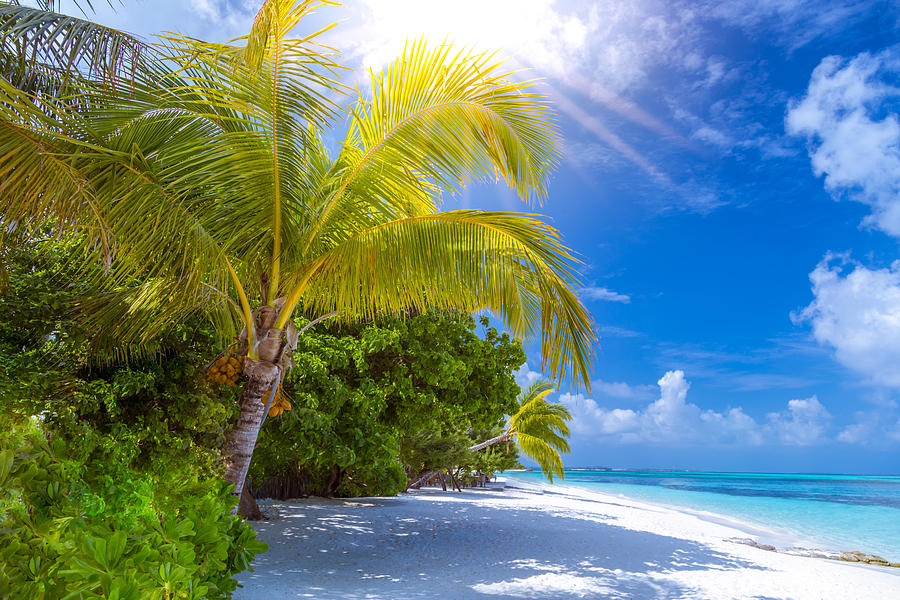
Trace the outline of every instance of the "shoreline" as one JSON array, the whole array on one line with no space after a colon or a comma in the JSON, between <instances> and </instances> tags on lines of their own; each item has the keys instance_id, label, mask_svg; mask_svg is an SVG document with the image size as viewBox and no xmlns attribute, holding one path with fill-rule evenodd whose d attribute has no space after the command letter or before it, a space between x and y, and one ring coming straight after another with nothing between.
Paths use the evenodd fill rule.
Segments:
<instances>
[{"instance_id":1,"label":"shoreline","mask_svg":"<svg viewBox=\"0 0 900 600\"><path fill-rule=\"evenodd\" d=\"M264 500L259 504L273 519L253 524L262 539L270 544L269 552L256 558L255 572L242 574L235 600L272 600L300 598L637 598L700 598L716 600L755 598L802 600L888 598L900 595L900 570L768 551L733 541L747 533L733 524L715 523L665 506L590 492L573 495L501 487L499 483L487 488L467 489L461 493L429 488L396 497L341 500L316 498L287 502Z\"/></svg>"},{"instance_id":2,"label":"shoreline","mask_svg":"<svg viewBox=\"0 0 900 600\"><path fill-rule=\"evenodd\" d=\"M510 480L504 477L497 479L508 489L519 489L547 494L559 494L563 496L578 496L583 493L589 496L604 497L610 499L625 499L635 504L662 507L676 512L692 515L703 521L734 528L744 534L724 541L750 546L766 551L790 555L854 563L862 563L881 567L900 568L900 561L895 562L873 553L866 552L856 549L822 549L805 541L800 536L746 521L728 515L661 502L655 502L627 496L586 489L576 485L558 484L550 485L544 482L534 482L517 479Z\"/></svg>"},{"instance_id":3,"label":"shoreline","mask_svg":"<svg viewBox=\"0 0 900 600\"><path fill-rule=\"evenodd\" d=\"M837 489L837 501L822 497L822 489L800 487L803 494L798 496L782 495L776 486L763 484L762 488L774 493L746 494L715 493L716 484L707 490L703 479L689 479L686 492L665 484L636 485L628 478L607 482L604 478L580 477L550 484L536 477L534 471L507 472L512 486L522 482L527 485L546 486L550 492L564 488L573 493L583 490L593 493L625 497L636 501L661 505L680 512L686 512L712 522L729 524L746 531L755 542L765 547L774 546L780 551L855 562L860 561L892 566L900 565L900 530L897 511L889 502L884 504L856 501L856 489ZM751 481L740 481L752 488L758 485ZM794 476L775 473L777 479ZM724 473L729 478L742 474ZM871 476L852 476L868 480ZM701 471L704 476L717 474Z\"/></svg>"}]
</instances>

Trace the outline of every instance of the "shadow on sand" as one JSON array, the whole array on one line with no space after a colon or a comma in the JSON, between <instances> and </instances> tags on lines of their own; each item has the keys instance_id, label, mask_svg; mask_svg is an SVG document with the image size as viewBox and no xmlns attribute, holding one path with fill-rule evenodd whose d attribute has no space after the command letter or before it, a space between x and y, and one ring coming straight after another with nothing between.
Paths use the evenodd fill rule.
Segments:
<instances>
[{"instance_id":1,"label":"shadow on sand","mask_svg":"<svg viewBox=\"0 0 900 600\"><path fill-rule=\"evenodd\" d=\"M419 492L415 498L364 499L352 502L316 500L282 505L276 518L255 525L261 539L270 545L270 552L257 558L254 571L239 578L244 588L235 594L236 600L296 598L400 600L418 598L601 598L660 599L695 597L691 590L662 575L671 571L761 569L758 565L721 553L697 542L617 527L612 520L587 520L571 514L524 508L492 501L489 506L479 501L498 494L490 490L473 490L451 496L429 491Z\"/></svg>"}]
</instances>

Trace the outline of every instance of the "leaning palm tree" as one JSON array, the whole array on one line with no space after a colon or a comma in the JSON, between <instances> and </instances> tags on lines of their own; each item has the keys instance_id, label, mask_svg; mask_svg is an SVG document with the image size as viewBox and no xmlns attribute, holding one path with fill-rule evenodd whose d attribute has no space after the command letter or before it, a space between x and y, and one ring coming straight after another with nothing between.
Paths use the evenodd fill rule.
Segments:
<instances>
[{"instance_id":1,"label":"leaning palm tree","mask_svg":"<svg viewBox=\"0 0 900 600\"><path fill-rule=\"evenodd\" d=\"M516 400L518 408L515 413L511 415L503 432L499 435L469 447L469 452L477 452L499 443L514 441L521 452L536 461L547 479L552 483L554 476L564 479L564 469L561 454L568 453L570 449L567 439L570 433L568 423L573 419L570 413L564 406L549 401L546 396L557 387L550 381L538 380L522 390ZM428 471L407 487L416 488L435 475L436 471Z\"/></svg>"},{"instance_id":2,"label":"leaning palm tree","mask_svg":"<svg viewBox=\"0 0 900 600\"><path fill-rule=\"evenodd\" d=\"M263 418L289 363L299 333L294 318L353 320L423 308L493 311L513 335L524 338L542 334L541 359L557 379L588 386L593 339L591 318L573 291L578 285L575 259L546 220L534 215L463 210L439 212L439 201L471 182L502 178L530 203L545 198L547 177L555 162L557 135L547 101L527 83L514 81L491 56L414 43L382 73L372 75L369 95L342 86L333 50L315 43L320 31L293 38L288 36L319 3L308 0L265 0L248 35L223 45L172 35L155 44L148 60L114 85L85 76L63 100L50 89L21 89L0 78L0 193L3 230L48 227L78 233L88 260L104 260L109 266L102 282L109 291L85 303L98 347L122 353L153 349L154 340L171 325L200 314L211 320L230 353L244 358L240 417L228 437L226 478L240 494ZM347 120L350 126L336 153L325 142L335 124Z\"/></svg>"},{"instance_id":3,"label":"leaning palm tree","mask_svg":"<svg viewBox=\"0 0 900 600\"><path fill-rule=\"evenodd\" d=\"M517 399L519 408L509 419L506 430L500 435L470 447L469 451L479 451L497 443L515 440L520 451L537 462L545 476L552 482L554 475L564 479L564 470L561 454L569 452L569 446L567 440L570 431L567 423L572 420L570 412L562 405L548 401L546 397L556 386L551 382L540 380L531 384L521 392Z\"/></svg>"}]
</instances>

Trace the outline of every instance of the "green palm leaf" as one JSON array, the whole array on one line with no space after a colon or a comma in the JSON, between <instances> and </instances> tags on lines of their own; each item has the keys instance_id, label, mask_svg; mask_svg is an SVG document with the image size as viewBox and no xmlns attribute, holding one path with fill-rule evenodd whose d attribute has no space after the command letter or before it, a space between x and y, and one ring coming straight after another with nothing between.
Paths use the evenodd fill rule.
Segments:
<instances>
[{"instance_id":1,"label":"green palm leaf","mask_svg":"<svg viewBox=\"0 0 900 600\"><path fill-rule=\"evenodd\" d=\"M453 211L391 221L370 227L341 242L317 259L312 274L301 273L299 279L309 278L303 297L304 306L316 313L338 311L348 318L370 318L383 311L399 312L412 305L425 305L440 309L455 308L470 312L486 309L495 312L514 335L527 338L543 327L545 332L542 350L551 371L561 377L568 366L588 386L591 348L590 317L571 289L578 286L572 258L554 229L538 218L519 214L476 211Z\"/></svg>"},{"instance_id":2,"label":"green palm leaf","mask_svg":"<svg viewBox=\"0 0 900 600\"><path fill-rule=\"evenodd\" d=\"M431 210L434 192L455 191L469 182L502 177L526 199L542 199L546 192L544 183L556 161L556 131L548 104L539 94L527 91L531 83L514 83L491 55L454 52L450 43L431 49L423 41L408 46L384 74L371 74L372 99L360 97L354 109L344 149L337 160L342 175L341 181L322 207L304 245L308 248L315 243L318 232L340 218L340 204L359 195L379 210L388 210L398 197L421 205L424 210Z\"/></svg>"},{"instance_id":3,"label":"green palm leaf","mask_svg":"<svg viewBox=\"0 0 900 600\"><path fill-rule=\"evenodd\" d=\"M122 76L130 76L144 65L151 47L134 36L78 18L53 12L57 7L57 2L42 0L37 8L22 6L17 2L0 1L0 75L13 85L27 91L40 91L59 96L64 91L71 91L68 84L83 77L114 83ZM94 8L89 0L85 4L89 10Z\"/></svg>"},{"instance_id":4,"label":"green palm leaf","mask_svg":"<svg viewBox=\"0 0 900 600\"><path fill-rule=\"evenodd\" d=\"M568 423L572 418L568 410L561 405L547 401L546 396L555 388L553 383L545 381L538 381L525 388L518 398L520 408L510 419L507 430L511 436L515 437L517 445L522 452L537 462L545 476L552 482L554 475L562 479L564 474L561 454L569 452L570 448L567 439L570 432Z\"/></svg>"}]
</instances>

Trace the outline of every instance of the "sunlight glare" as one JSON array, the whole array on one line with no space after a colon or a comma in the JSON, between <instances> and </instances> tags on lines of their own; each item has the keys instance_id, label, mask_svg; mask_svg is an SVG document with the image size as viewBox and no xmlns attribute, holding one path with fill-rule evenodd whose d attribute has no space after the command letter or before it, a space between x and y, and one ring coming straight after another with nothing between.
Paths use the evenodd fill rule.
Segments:
<instances>
[{"instance_id":1,"label":"sunlight glare","mask_svg":"<svg viewBox=\"0 0 900 600\"><path fill-rule=\"evenodd\" d=\"M406 41L422 37L434 44L446 39L475 50L500 51L500 58L515 56L522 66L538 66L555 71L560 70L568 52L577 52L585 43L586 29L579 19L560 15L552 9L553 0L492 0L460 0L453 2L424 2L412 0L363 0L362 3L371 16L364 28L373 35L364 42L358 41L358 52L361 56L364 67L377 69L399 54Z\"/></svg>"}]
</instances>

